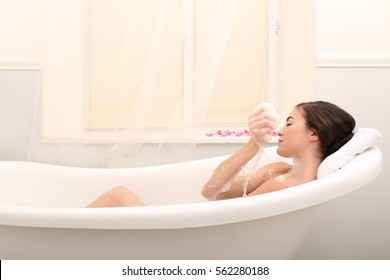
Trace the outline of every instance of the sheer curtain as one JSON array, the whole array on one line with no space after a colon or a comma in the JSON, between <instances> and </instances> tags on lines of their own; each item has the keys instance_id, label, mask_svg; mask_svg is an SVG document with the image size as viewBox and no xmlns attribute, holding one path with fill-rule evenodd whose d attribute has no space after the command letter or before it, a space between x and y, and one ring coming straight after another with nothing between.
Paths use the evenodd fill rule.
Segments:
<instances>
[{"instance_id":1,"label":"sheer curtain","mask_svg":"<svg viewBox=\"0 0 390 280\"><path fill-rule=\"evenodd\" d=\"M208 129L244 125L251 109L265 98L267 85L267 27L268 1L248 0L241 1L233 0L149 0L145 1L127 0L80 0L54 1L44 0L43 30L44 34L43 51L42 99L43 107L43 137L79 139L85 139L83 135L108 135L109 141L113 143L102 163L102 167L123 167L167 163L190 160L198 143ZM145 155L145 146L154 150Z\"/></svg>"}]
</instances>

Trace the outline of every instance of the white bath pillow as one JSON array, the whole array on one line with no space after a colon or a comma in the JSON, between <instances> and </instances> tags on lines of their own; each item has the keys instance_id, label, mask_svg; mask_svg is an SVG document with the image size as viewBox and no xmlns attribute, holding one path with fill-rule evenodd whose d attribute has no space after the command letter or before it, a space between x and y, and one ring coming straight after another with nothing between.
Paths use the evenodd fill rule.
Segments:
<instances>
[{"instance_id":1,"label":"white bath pillow","mask_svg":"<svg viewBox=\"0 0 390 280\"><path fill-rule=\"evenodd\" d=\"M317 174L318 179L325 177L333 173L341 168L348 162L356 155L366 150L367 149L376 145L382 140L382 136L378 130L371 128L359 128L351 139L347 143L334 153L329 156L323 160L318 169Z\"/></svg>"}]
</instances>

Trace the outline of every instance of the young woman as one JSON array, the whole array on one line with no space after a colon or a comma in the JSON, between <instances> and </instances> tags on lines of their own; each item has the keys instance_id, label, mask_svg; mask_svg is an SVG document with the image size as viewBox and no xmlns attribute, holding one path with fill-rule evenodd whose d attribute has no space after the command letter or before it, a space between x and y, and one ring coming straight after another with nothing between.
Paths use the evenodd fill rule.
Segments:
<instances>
[{"instance_id":1,"label":"young woman","mask_svg":"<svg viewBox=\"0 0 390 280\"><path fill-rule=\"evenodd\" d=\"M283 189L305 183L316 179L317 170L321 162L329 155L335 152L352 138L355 125L355 120L350 114L332 103L321 101L298 103L287 118L284 127L278 131L279 138L277 152L282 157L292 158L292 165L280 162L271 163L259 169L249 178L246 193L250 195L256 195ZM211 200L234 198L243 196L246 179L244 176L237 176L242 166L252 159L267 142L268 136L272 129L273 121L272 116L260 110L253 113L249 119L249 126L252 136L247 143L231 156L220 164L202 189L202 195ZM87 207L105 207L140 206L144 204L135 194L125 187L116 187L96 199Z\"/></svg>"}]
</instances>

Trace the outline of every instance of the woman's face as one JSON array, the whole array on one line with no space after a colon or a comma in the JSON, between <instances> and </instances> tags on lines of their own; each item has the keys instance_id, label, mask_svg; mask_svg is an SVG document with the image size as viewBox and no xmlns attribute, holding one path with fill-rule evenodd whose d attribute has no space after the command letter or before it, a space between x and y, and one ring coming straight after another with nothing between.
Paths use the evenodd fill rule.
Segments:
<instances>
[{"instance_id":1,"label":"woman's face","mask_svg":"<svg viewBox=\"0 0 390 280\"><path fill-rule=\"evenodd\" d=\"M280 129L278 133L279 137L278 147L277 152L280 156L287 157L293 157L299 155L310 143L313 138L313 132L307 128L305 119L300 110L296 108L294 109L287 118L285 126Z\"/></svg>"}]
</instances>

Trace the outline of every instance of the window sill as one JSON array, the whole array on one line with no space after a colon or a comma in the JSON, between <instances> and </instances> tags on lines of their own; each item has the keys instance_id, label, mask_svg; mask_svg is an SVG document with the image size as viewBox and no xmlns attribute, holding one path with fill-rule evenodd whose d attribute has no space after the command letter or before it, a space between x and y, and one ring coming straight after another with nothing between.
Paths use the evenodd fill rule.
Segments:
<instances>
[{"instance_id":1,"label":"window sill","mask_svg":"<svg viewBox=\"0 0 390 280\"><path fill-rule=\"evenodd\" d=\"M167 143L177 144L194 143L194 142L202 144L241 144L245 143L249 140L250 136L237 136L233 135L229 136L206 136L206 133L201 133L201 135L195 142L193 137L189 138L184 137L182 134L171 134L168 136L162 136L161 132L147 132L134 137L127 142L132 143L146 143L150 144ZM119 141L123 141L122 134L119 132L95 131L83 131L85 132L74 133L70 133L66 135L50 136L44 136L42 140L43 143L52 144L111 144L116 143ZM275 143L277 142L277 138L275 135L270 142Z\"/></svg>"}]
</instances>

